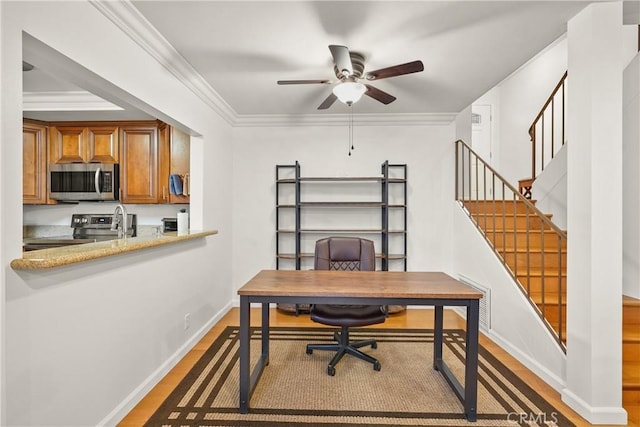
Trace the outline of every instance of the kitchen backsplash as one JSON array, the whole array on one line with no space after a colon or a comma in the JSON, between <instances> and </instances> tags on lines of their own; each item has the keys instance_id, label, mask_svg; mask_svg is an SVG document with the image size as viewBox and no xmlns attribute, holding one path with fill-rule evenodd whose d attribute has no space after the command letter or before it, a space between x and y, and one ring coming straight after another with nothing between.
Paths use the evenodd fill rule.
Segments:
<instances>
[{"instance_id":1,"label":"kitchen backsplash","mask_svg":"<svg viewBox=\"0 0 640 427\"><path fill-rule=\"evenodd\" d=\"M76 204L64 204L40 206L38 205L23 205L23 224L25 227L25 232L28 226L48 226L46 227L59 226L63 227L57 231L64 229L71 235L72 230L70 226L72 214L112 214L118 202L81 202ZM175 218L180 209L187 209L189 212L189 204L144 205L140 204L125 204L128 213L137 215L137 219L138 229L142 226L162 226L161 220L166 217ZM63 232L54 235L62 235L67 234Z\"/></svg>"}]
</instances>

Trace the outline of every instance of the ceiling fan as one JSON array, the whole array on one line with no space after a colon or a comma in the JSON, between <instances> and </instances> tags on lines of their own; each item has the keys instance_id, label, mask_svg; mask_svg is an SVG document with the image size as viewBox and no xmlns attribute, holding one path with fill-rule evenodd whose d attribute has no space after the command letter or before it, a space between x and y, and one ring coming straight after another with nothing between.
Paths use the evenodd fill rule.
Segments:
<instances>
[{"instance_id":1,"label":"ceiling fan","mask_svg":"<svg viewBox=\"0 0 640 427\"><path fill-rule=\"evenodd\" d=\"M318 106L319 110L328 109L337 99L350 106L359 100L363 94L368 96L386 105L396 100L395 97L367 83L361 83L360 80L371 81L424 71L423 63L419 60L364 73L364 56L355 52L350 52L346 46L330 45L329 47L334 63L334 72L340 83L334 87L332 93ZM314 84L333 84L331 80L278 80L277 85Z\"/></svg>"}]
</instances>

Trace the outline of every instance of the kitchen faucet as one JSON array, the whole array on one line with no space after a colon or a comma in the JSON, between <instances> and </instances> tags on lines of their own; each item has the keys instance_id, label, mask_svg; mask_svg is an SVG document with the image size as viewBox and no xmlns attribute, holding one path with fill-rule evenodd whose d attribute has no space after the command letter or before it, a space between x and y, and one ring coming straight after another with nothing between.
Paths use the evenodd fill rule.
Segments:
<instances>
[{"instance_id":1,"label":"kitchen faucet","mask_svg":"<svg viewBox=\"0 0 640 427\"><path fill-rule=\"evenodd\" d=\"M128 226L127 222L128 222L127 210L123 204L118 204L115 209L112 220L111 231L118 230L118 238L126 239L127 235ZM118 211L120 211L121 219L118 215Z\"/></svg>"}]
</instances>

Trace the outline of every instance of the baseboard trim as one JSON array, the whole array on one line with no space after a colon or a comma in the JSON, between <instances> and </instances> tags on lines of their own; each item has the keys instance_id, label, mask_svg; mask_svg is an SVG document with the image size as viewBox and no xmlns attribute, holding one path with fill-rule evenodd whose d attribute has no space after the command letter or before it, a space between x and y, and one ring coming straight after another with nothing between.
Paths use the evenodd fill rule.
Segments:
<instances>
[{"instance_id":1,"label":"baseboard trim","mask_svg":"<svg viewBox=\"0 0 640 427\"><path fill-rule=\"evenodd\" d=\"M566 387L565 381L539 363L528 355L524 353L518 348L514 346L508 341L494 331L490 330L487 334L489 338L514 357L528 369L529 369L557 391L560 392Z\"/></svg>"},{"instance_id":2,"label":"baseboard trim","mask_svg":"<svg viewBox=\"0 0 640 427\"><path fill-rule=\"evenodd\" d=\"M101 421L96 425L101 426L116 426L140 401L145 396L153 389L159 382L194 346L233 306L229 303L213 316L188 340L184 344L137 387L118 405Z\"/></svg>"},{"instance_id":3,"label":"baseboard trim","mask_svg":"<svg viewBox=\"0 0 640 427\"><path fill-rule=\"evenodd\" d=\"M626 410L621 407L595 407L591 406L569 389L566 388L561 391L561 400L565 403L591 424L627 425L628 417Z\"/></svg>"}]
</instances>

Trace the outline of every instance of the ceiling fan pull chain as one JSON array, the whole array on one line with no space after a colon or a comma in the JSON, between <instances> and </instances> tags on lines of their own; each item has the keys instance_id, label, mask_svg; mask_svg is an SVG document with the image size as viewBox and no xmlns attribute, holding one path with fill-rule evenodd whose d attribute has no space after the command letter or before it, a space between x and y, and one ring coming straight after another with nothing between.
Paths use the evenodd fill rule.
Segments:
<instances>
[{"instance_id":1,"label":"ceiling fan pull chain","mask_svg":"<svg viewBox=\"0 0 640 427\"><path fill-rule=\"evenodd\" d=\"M353 105L350 105L349 108L350 113L349 118L349 156L351 156L351 151L355 149L354 147L353 140Z\"/></svg>"}]
</instances>

